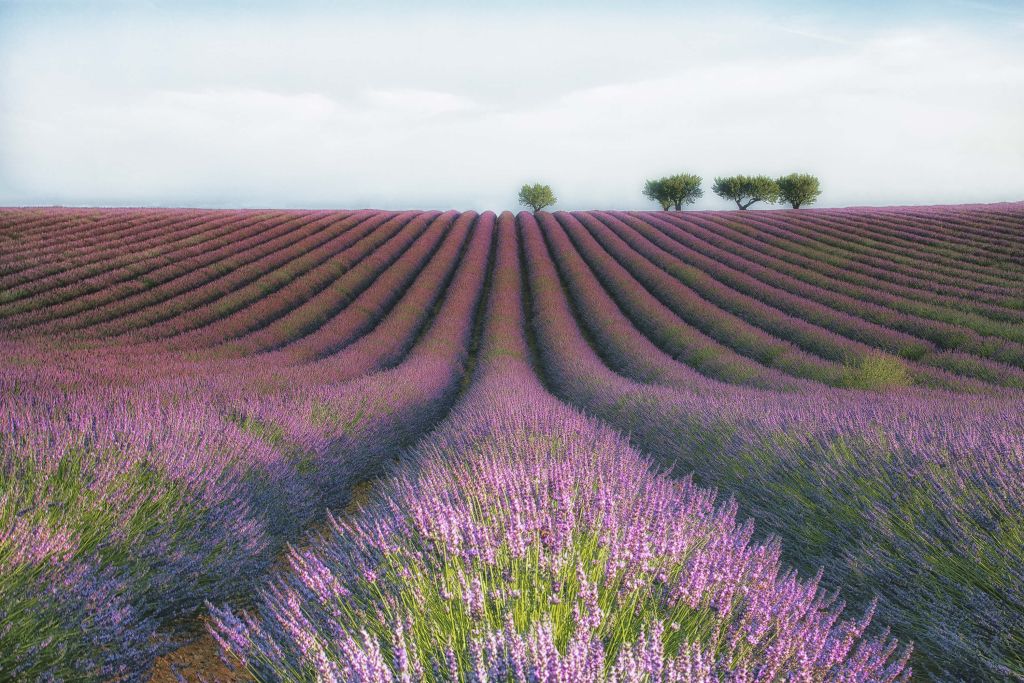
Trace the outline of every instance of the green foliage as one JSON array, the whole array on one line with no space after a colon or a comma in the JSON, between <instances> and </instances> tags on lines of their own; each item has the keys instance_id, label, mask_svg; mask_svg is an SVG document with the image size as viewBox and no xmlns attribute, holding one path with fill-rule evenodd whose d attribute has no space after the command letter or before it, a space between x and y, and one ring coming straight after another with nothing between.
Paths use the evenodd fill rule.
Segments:
<instances>
[{"instance_id":1,"label":"green foliage","mask_svg":"<svg viewBox=\"0 0 1024 683\"><path fill-rule=\"evenodd\" d=\"M864 357L857 367L850 369L845 378L845 385L852 388L878 391L911 385L912 381L906 365L901 359L880 352L870 354Z\"/></svg>"},{"instance_id":2,"label":"green foliage","mask_svg":"<svg viewBox=\"0 0 1024 683\"><path fill-rule=\"evenodd\" d=\"M579 627L577 609L581 607L588 588L596 591L597 603L605 616L597 633L606 647L606 661L613 661L624 644L637 642L645 626L656 620L673 627L666 629L666 651L677 652L684 642L716 643L722 637L713 612L707 608L691 609L683 599L668 608L651 582L635 581L609 563L610 551L597 529L589 533L576 533L560 555L556 569L543 560L546 554L538 537L521 556L515 557L505 546L490 563L479 561L467 566L458 557L436 546L436 540L413 537L405 547L385 557L374 578L353 586L352 594L324 606L343 613L342 621L354 632L362 630L385 644L393 637L393 623L405 622L406 633L423 661L444 661L446 642L463 668L471 664L470 642L482 623L487 629L500 630L510 621L518 633L526 633L541 623L552 623L556 647L562 652ZM652 557L652 575L662 572L669 584L678 579L685 564ZM478 581L484 612L476 617L469 612L467 594ZM426 567L408 560L409 553L429 559ZM490 523L488 510L474 509L482 524ZM395 597L382 602L381 593Z\"/></svg>"},{"instance_id":3,"label":"green foliage","mask_svg":"<svg viewBox=\"0 0 1024 683\"><path fill-rule=\"evenodd\" d=\"M737 175L728 177L716 177L712 190L720 197L735 201L739 209L744 210L756 202L761 201L774 204L779 198L780 188L775 180L767 176L762 175L756 176Z\"/></svg>"},{"instance_id":4,"label":"green foliage","mask_svg":"<svg viewBox=\"0 0 1024 683\"><path fill-rule=\"evenodd\" d=\"M42 469L32 457L6 461L18 463L10 472L0 472L0 529L30 528L37 537L55 539L53 553L42 556L25 556L12 540L0 538L0 652L0 678L24 665L17 680L34 680L46 670L65 680L97 680L97 673L75 670L76 663L100 660L104 653L96 649L85 624L68 629L67 611L87 597L62 593L62 580L73 586L73 578L84 563L101 568L108 580L117 578L124 599L147 594L155 573L152 563L160 558L139 550L149 543L167 542L167 554L180 551L192 528L201 523L206 510L194 503L194 495L152 464L142 461L109 479L97 479L92 473L95 458L121 458L118 452L98 452L79 446L68 449L53 468ZM97 606L81 603L83 620L94 618ZM14 446L0 438L0 450ZM108 503L115 498L120 501L116 508Z\"/></svg>"},{"instance_id":5,"label":"green foliage","mask_svg":"<svg viewBox=\"0 0 1024 683\"><path fill-rule=\"evenodd\" d=\"M669 197L665 182L665 178L654 180L647 180L644 187L643 192L644 196L659 203L662 209L668 211L672 206L672 202Z\"/></svg>"},{"instance_id":6,"label":"green foliage","mask_svg":"<svg viewBox=\"0 0 1024 683\"><path fill-rule=\"evenodd\" d=\"M524 184L520 190L518 195L519 203L525 206L530 206L536 212L548 206L554 205L558 201L550 186L537 183L532 185Z\"/></svg>"},{"instance_id":7,"label":"green foliage","mask_svg":"<svg viewBox=\"0 0 1024 683\"><path fill-rule=\"evenodd\" d=\"M658 202L664 211L674 207L676 211L681 210L684 204L691 204L697 199L703 196L703 191L700 186L702 181L701 177L693 174L684 173L647 181L643 191L644 196Z\"/></svg>"},{"instance_id":8,"label":"green foliage","mask_svg":"<svg viewBox=\"0 0 1024 683\"><path fill-rule=\"evenodd\" d=\"M812 174L792 173L777 179L780 198L791 205L795 210L804 205L813 204L821 193L819 179Z\"/></svg>"}]
</instances>

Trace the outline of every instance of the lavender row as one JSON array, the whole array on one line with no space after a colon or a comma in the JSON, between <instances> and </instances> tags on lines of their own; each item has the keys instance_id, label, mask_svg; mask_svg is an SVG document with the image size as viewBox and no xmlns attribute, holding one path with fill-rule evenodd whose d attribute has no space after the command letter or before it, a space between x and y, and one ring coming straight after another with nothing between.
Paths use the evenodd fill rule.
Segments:
<instances>
[{"instance_id":1,"label":"lavender row","mask_svg":"<svg viewBox=\"0 0 1024 683\"><path fill-rule=\"evenodd\" d=\"M361 212L339 221L327 216L316 221L314 226L326 230L281 250L261 249L249 255L256 258L234 270L209 267L190 270L161 285L99 308L87 310L65 321L52 324L54 331L75 330L75 334L99 337L128 333L142 338L158 337L161 333L187 331L230 314L246 303L277 290L344 249L351 248L365 238L374 226L386 220L387 216L368 214ZM183 329L181 323L192 322Z\"/></svg>"},{"instance_id":2,"label":"lavender row","mask_svg":"<svg viewBox=\"0 0 1024 683\"><path fill-rule=\"evenodd\" d=\"M41 219L34 230L32 223L23 229L16 223L5 249L3 264L5 270L13 266L17 267L20 261L29 254L36 256L51 255L62 252L90 251L112 238L117 239L130 235L137 228L145 235L153 230L200 217L197 211L185 210L168 210L134 211L129 209L100 212L87 216L77 209L50 209L51 215ZM0 215L7 215L9 210L2 210Z\"/></svg>"},{"instance_id":3,"label":"lavender row","mask_svg":"<svg viewBox=\"0 0 1024 683\"><path fill-rule=\"evenodd\" d=\"M478 215L471 211L460 214L451 224L441 239L418 241L395 262L375 279L372 285L356 297L337 314L313 332L290 344L284 349L291 357L300 360L311 360L328 356L343 349L372 330L401 300L416 301L421 310L413 312L413 316L426 314L430 307L423 304L423 297L413 290L417 283L424 279L431 293L439 292L438 286L454 268ZM404 339L407 335L399 334L395 340Z\"/></svg>"},{"instance_id":4,"label":"lavender row","mask_svg":"<svg viewBox=\"0 0 1024 683\"><path fill-rule=\"evenodd\" d=\"M808 352L856 368L880 353L894 353L907 359L907 375L918 384L979 391L983 386L926 366L943 360L925 355L936 351L935 347L920 339L836 311L806 298L781 291L692 250L686 249L653 227L631 217L625 218L629 225L613 216L598 214L593 217L581 214L581 219L599 239L604 231L611 230L648 260L693 289L711 302L774 335L792 341ZM1024 388L1024 371L978 359L974 365L962 363L963 374Z\"/></svg>"},{"instance_id":5,"label":"lavender row","mask_svg":"<svg viewBox=\"0 0 1024 683\"><path fill-rule=\"evenodd\" d=\"M893 282L911 291L916 290L926 295L930 292L964 298L974 295L997 305L1007 303L1012 294L1006 287L980 283L976 281L955 280L939 277L923 277L919 274L907 274L894 264L890 266L865 264L844 255L836 255L820 249L809 248L789 239L781 226L757 218L740 222L733 220L725 221L716 216L710 214L700 218L707 221L718 230L740 233L761 249L783 259L797 261L814 269L813 264L820 263L820 267L827 269L841 279L854 281L872 277L884 282Z\"/></svg>"},{"instance_id":6,"label":"lavender row","mask_svg":"<svg viewBox=\"0 0 1024 683\"><path fill-rule=\"evenodd\" d=\"M595 271L612 294L622 302L623 309L640 326L644 325L642 311L628 297L647 307L654 301L659 302L682 320L723 345L767 367L782 371L793 376L838 385L846 382L846 370L842 364L826 360L803 351L790 341L775 337L704 299L690 288L644 259L610 231L601 235L600 242L573 216L559 213L560 222L585 260Z\"/></svg>"},{"instance_id":7,"label":"lavender row","mask_svg":"<svg viewBox=\"0 0 1024 683\"><path fill-rule=\"evenodd\" d=\"M801 676L824 680L901 680L911 675L894 641L863 637L871 617L843 621L841 603L817 590L817 579L803 580L781 568L777 543L752 544L752 525L737 523L734 504L715 505L715 493L652 472L651 465L617 435L544 393L529 365L523 327L516 235L504 215L477 380L452 418L421 444L370 505L351 521L332 520L331 529L312 550L291 552L290 570L268 585L255 615L214 608L215 634L225 650L261 680L372 681L429 680L658 681L768 680Z\"/></svg>"},{"instance_id":8,"label":"lavender row","mask_svg":"<svg viewBox=\"0 0 1024 683\"><path fill-rule=\"evenodd\" d=\"M993 264L1021 262L1022 258L1019 252L1019 239L1014 239L1012 232L995 233L988 231L979 233L973 230L974 224L985 221L986 212L976 210L970 213L965 221L955 210L943 210L913 214L901 210L892 211L870 209L855 213L841 211L834 214L860 229L868 226L874 232L876 240L904 245L909 249L909 253L922 252L948 258L954 265L961 260L990 270ZM996 229L1005 230L1015 222L1019 226L1021 216L1017 215L1009 224Z\"/></svg>"},{"instance_id":9,"label":"lavender row","mask_svg":"<svg viewBox=\"0 0 1024 683\"><path fill-rule=\"evenodd\" d=\"M88 276L73 269L60 274L61 283L54 287L46 287L45 278L34 283L32 295L19 300L15 311L4 321L5 327L21 327L99 307L157 287L174 278L202 268L232 269L244 264L250 249L266 249L279 238L294 240L301 236L301 229L313 221L313 216L305 213L290 217L283 216L268 220L230 221L209 228L212 233L201 239L188 237L184 243L167 242L164 249L143 250L144 257L133 255L131 251L116 262L107 263L103 272Z\"/></svg>"},{"instance_id":10,"label":"lavender row","mask_svg":"<svg viewBox=\"0 0 1024 683\"><path fill-rule=\"evenodd\" d=\"M559 277L531 216L521 216L538 343L546 378L559 395L628 434L663 465L694 472L698 480L730 491L766 528L784 538L787 558L808 571L824 565L826 581L864 604L877 593L881 618L917 644L921 664L934 676L994 681L1023 673L1017 646L1024 634L1023 545L1015 531L1024 523L1024 489L1018 475L1024 463L1024 404L1020 397L971 397L935 392L909 391L883 393L822 389L785 394L696 381L690 391L641 384L612 373L587 343L559 286Z\"/></svg>"},{"instance_id":11,"label":"lavender row","mask_svg":"<svg viewBox=\"0 0 1024 683\"><path fill-rule=\"evenodd\" d=\"M113 263L125 258L125 252L141 244L145 248L164 248L175 241L169 233L176 229L185 233L185 238L195 234L201 234L210 228L210 217L200 214L183 214L153 222L160 227L154 228L141 216L131 220L123 218L118 219L128 233L120 240L106 235L90 245L76 248L60 241L51 251L29 249L21 253L13 250L2 255L10 262L4 269L4 274L0 279L5 287L18 287L19 296L26 296L51 283L67 284L75 281L65 273L80 277L101 273ZM241 212L232 212L219 218L214 225L252 219Z\"/></svg>"},{"instance_id":12,"label":"lavender row","mask_svg":"<svg viewBox=\"0 0 1024 683\"><path fill-rule=\"evenodd\" d=\"M3 396L12 396L11 421L2 432L12 435L3 469L31 466L39 482L21 470L9 480L31 490L4 491L9 510L29 498L40 516L6 518L0 555L11 562L3 566L5 594L2 603L12 626L1 635L14 641L0 656L2 671L39 672L51 669L80 677L139 679L160 648L160 626L195 609L197 599L247 591L250 581L263 572L285 540L291 540L327 505L342 505L345 491L443 415L463 373L472 320L486 265L486 249L483 262L478 261L457 281L463 290L450 292L428 331L418 340L405 362L391 370L338 385L323 373L315 378L322 383L259 397L230 383L219 385L216 377L178 378L127 390L96 391L89 380L78 395L59 388L79 385L74 374L62 369L9 369ZM49 504L71 465L90 491L76 496L76 501L101 501L108 514L103 530L94 523L92 506L81 510ZM76 576L80 566L88 577L104 577L103 594L120 596L120 603L99 599L101 587L77 583L76 592L47 592L42 585L64 586L62 576ZM51 621L50 640L44 641L29 613ZM121 606L109 619L97 612L97 605ZM123 488L134 492L135 509L119 497ZM54 415L66 415L73 427L64 429ZM135 533L133 524L144 517L148 526ZM38 588L26 592L19 576ZM144 485L124 476L145 476ZM161 493L172 490L173 502Z\"/></svg>"},{"instance_id":13,"label":"lavender row","mask_svg":"<svg viewBox=\"0 0 1024 683\"><path fill-rule=\"evenodd\" d=\"M216 300L206 307L215 317L201 327L194 328L168 339L164 344L169 348L177 350L215 346L258 330L274 322L311 298L335 285L371 255L383 250L389 254L406 246L423 231L436 214L408 213L394 216L372 228L357 241L343 251L329 256L320 253L319 264L304 273L294 275L285 268L282 279L276 283L271 279L273 289L269 292L254 283L244 290L245 299L241 292L232 294L228 301ZM243 300L245 305L236 308ZM176 333L180 328L173 326ZM194 317L198 312L189 315Z\"/></svg>"},{"instance_id":14,"label":"lavender row","mask_svg":"<svg viewBox=\"0 0 1024 683\"><path fill-rule=\"evenodd\" d=\"M681 221L672 216L668 219L690 231L695 223L712 231L713 238L726 243L723 247L728 250L733 248L727 244L740 244L765 258L778 259L790 268L797 268L813 276L826 278L840 287L852 285L869 288L873 285L883 281L888 289L904 298L938 303L945 307L971 312L971 301L984 305L977 310L993 316L1002 311L1012 315L1014 311L1012 296L1004 290L971 283L970 289L965 289L963 281L944 285L934 280L902 275L892 269L878 268L852 262L848 259L834 258L819 254L816 258L797 253L794 249L776 245L779 241L769 242L758 227L732 221L724 223L712 216L704 218L691 215L692 221Z\"/></svg>"},{"instance_id":15,"label":"lavender row","mask_svg":"<svg viewBox=\"0 0 1024 683\"><path fill-rule=\"evenodd\" d=\"M325 218L317 222L325 229L285 249L257 255L255 260L232 271L199 270L176 279L166 287L125 300L118 308L116 316L104 316L107 321L92 325L87 329L92 337L114 337L134 343L171 337L204 327L282 289L295 280L333 258L340 258L347 264L346 255L374 245L374 240L365 240L371 232L395 216L382 212L358 212L340 221Z\"/></svg>"},{"instance_id":16,"label":"lavender row","mask_svg":"<svg viewBox=\"0 0 1024 683\"><path fill-rule=\"evenodd\" d=\"M353 264L350 269L321 291L303 297L289 306L285 312L269 324L231 341L216 352L243 356L277 348L306 336L337 316L347 317L344 309L355 310L355 299L363 293L385 272L401 275L409 274L404 266L410 261L421 266L424 259L432 255L450 229L456 215L454 211L441 214L421 214L408 223L401 232L382 246ZM409 260L400 262L401 257L410 254ZM352 335L347 339L339 340L339 345L351 340Z\"/></svg>"},{"instance_id":17,"label":"lavender row","mask_svg":"<svg viewBox=\"0 0 1024 683\"><path fill-rule=\"evenodd\" d=\"M896 329L900 327L913 330L935 326L928 339L951 340L940 343L944 349L959 336L949 334L951 325L934 319L956 314L931 305L924 310L914 309L914 313L902 312L911 297L905 293L883 292L876 286L849 284L755 250L737 241L725 240L695 221L685 223L648 216L642 220L631 214L615 215L678 256L708 264L724 279L754 296L769 297L780 306L788 303L791 313L814 308L821 311L821 319L852 335L865 336L870 332L852 320L828 318L828 310L817 308L816 303L877 326L870 329L889 330L890 337L878 336L867 337L886 350L915 360L936 351L936 343ZM928 304L941 303L942 297L932 294ZM964 309L978 306L965 304Z\"/></svg>"},{"instance_id":18,"label":"lavender row","mask_svg":"<svg viewBox=\"0 0 1024 683\"><path fill-rule=\"evenodd\" d=\"M796 389L802 382L749 359L684 324L656 300L635 296L639 288L633 290L634 297L621 299L629 308L621 308L598 279L598 274L608 274L611 270L591 269L572 244L562 226L550 214L542 213L536 218L566 287L572 293L578 313L593 324L589 330L596 337L595 346L618 362L623 358L620 345L633 346L643 349L630 367L647 381L678 383L684 386L693 382L697 373L728 382L754 386ZM652 339L666 346L665 352L640 330L648 331Z\"/></svg>"},{"instance_id":19,"label":"lavender row","mask_svg":"<svg viewBox=\"0 0 1024 683\"><path fill-rule=\"evenodd\" d=\"M872 236L878 234L872 229L867 230L868 235L862 238L857 235L856 229L843 221L839 213L835 219L829 213L827 218L813 223L811 227L803 227L803 220L798 217L794 220L778 223L773 217L756 217L756 221L778 226L784 238L804 249L809 249L812 256L818 253L825 253L857 263L904 273L910 276L951 284L967 282L991 286L997 291L1006 291L1016 285L1011 273L992 273L982 269L972 269L970 265L951 258L931 258L912 249L908 252L894 245L882 242L877 246L872 245ZM833 220L839 223L838 228L832 225Z\"/></svg>"},{"instance_id":20,"label":"lavender row","mask_svg":"<svg viewBox=\"0 0 1024 683\"><path fill-rule=\"evenodd\" d=\"M1012 340L1020 337L1020 324L1011 324L1015 314L1011 314L1009 321L1003 322L985 318L977 312L981 310L977 304L970 304L970 295L965 293L962 306L956 307L932 303L939 298L925 293L910 294L896 286L891 293L879 287L877 278L855 276L848 267L827 264L809 257L799 256L790 251L774 248L765 248L754 239L732 236L726 241L712 237L708 240L723 249L735 252L774 271L788 275L805 283L835 293L830 301L818 295L818 299L835 306L851 306L846 300L836 295L845 295L867 306L865 315L868 319L900 330L899 325L909 328L907 332L933 341L944 349L955 344L960 332L1002 336ZM683 233L696 234L700 228L692 221L679 224ZM885 315L899 317L913 316L902 323L885 323ZM1003 342L998 336L990 340L982 338L981 342L992 345ZM677 240L680 232L673 235Z\"/></svg>"},{"instance_id":21,"label":"lavender row","mask_svg":"<svg viewBox=\"0 0 1024 683\"><path fill-rule=\"evenodd\" d=\"M133 251L144 252L148 249L162 249L179 242L207 240L210 230L227 223L249 224L273 217L267 212L238 210L221 212L211 217L208 212L183 212L152 223L145 221L141 216L137 219L122 219L117 235L99 231L83 244L73 247L65 241L59 241L49 250L35 250L17 257L18 272L15 284L35 283L44 276L67 282L74 282L64 274L73 270L78 277L96 275L126 260ZM288 218L287 214L282 211L281 218Z\"/></svg>"}]
</instances>

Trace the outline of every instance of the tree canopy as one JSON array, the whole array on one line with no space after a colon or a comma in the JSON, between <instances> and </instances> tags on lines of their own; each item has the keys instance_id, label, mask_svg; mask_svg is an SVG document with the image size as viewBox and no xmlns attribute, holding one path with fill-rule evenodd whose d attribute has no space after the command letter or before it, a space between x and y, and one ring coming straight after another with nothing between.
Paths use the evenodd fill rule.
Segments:
<instances>
[{"instance_id":1,"label":"tree canopy","mask_svg":"<svg viewBox=\"0 0 1024 683\"><path fill-rule=\"evenodd\" d=\"M702 181L701 177L693 174L683 173L646 181L643 194L647 197L659 203L664 211L674 207L676 211L681 210L684 204L691 204L698 198L703 197L703 191L700 186Z\"/></svg>"},{"instance_id":2,"label":"tree canopy","mask_svg":"<svg viewBox=\"0 0 1024 683\"><path fill-rule=\"evenodd\" d=\"M520 204L531 207L535 213L536 212L546 207L556 203L557 199L550 186L537 183L532 185L524 184L520 190L518 196Z\"/></svg>"},{"instance_id":3,"label":"tree canopy","mask_svg":"<svg viewBox=\"0 0 1024 683\"><path fill-rule=\"evenodd\" d=\"M780 189L776 180L764 175L755 176L738 175L727 177L716 177L713 190L718 196L735 201L739 209L744 210L756 202L763 201L770 203L774 203L778 200Z\"/></svg>"},{"instance_id":4,"label":"tree canopy","mask_svg":"<svg viewBox=\"0 0 1024 683\"><path fill-rule=\"evenodd\" d=\"M804 205L813 204L821 193L819 179L815 176L810 174L796 173L791 174L778 178L777 183L781 199L791 204L792 208L797 209Z\"/></svg>"},{"instance_id":5,"label":"tree canopy","mask_svg":"<svg viewBox=\"0 0 1024 683\"><path fill-rule=\"evenodd\" d=\"M647 180L644 187L643 192L644 196L659 203L663 210L669 210L672 206L672 202L668 196L668 192L665 186L665 178L654 180Z\"/></svg>"}]
</instances>

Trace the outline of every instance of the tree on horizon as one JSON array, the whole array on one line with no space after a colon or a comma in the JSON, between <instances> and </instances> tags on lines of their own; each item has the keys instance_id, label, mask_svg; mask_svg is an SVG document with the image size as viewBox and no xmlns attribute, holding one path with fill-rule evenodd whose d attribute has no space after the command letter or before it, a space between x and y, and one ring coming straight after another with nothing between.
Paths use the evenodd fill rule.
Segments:
<instances>
[{"instance_id":1,"label":"tree on horizon","mask_svg":"<svg viewBox=\"0 0 1024 683\"><path fill-rule=\"evenodd\" d=\"M716 177L712 190L720 197L734 201L740 210L746 210L753 204L759 201L774 203L779 199L780 188L775 179L764 175L753 176L737 175L726 177Z\"/></svg>"},{"instance_id":2,"label":"tree on horizon","mask_svg":"<svg viewBox=\"0 0 1024 683\"><path fill-rule=\"evenodd\" d=\"M809 205L816 201L821 192L819 179L814 175L803 173L793 173L778 178L776 182L779 188L780 199L791 204L792 208L798 209L803 205Z\"/></svg>"},{"instance_id":3,"label":"tree on horizon","mask_svg":"<svg viewBox=\"0 0 1024 683\"><path fill-rule=\"evenodd\" d=\"M702 177L694 174L682 173L646 182L642 193L647 197L659 203L663 210L669 210L673 205L676 211L682 210L683 204L691 204L697 199L703 196L703 191L701 187Z\"/></svg>"},{"instance_id":4,"label":"tree on horizon","mask_svg":"<svg viewBox=\"0 0 1024 683\"><path fill-rule=\"evenodd\" d=\"M557 201L557 198L549 185L536 183L532 185L528 184L524 184L520 190L518 195L519 203L525 206L530 206L535 213L548 206L554 205Z\"/></svg>"}]
</instances>

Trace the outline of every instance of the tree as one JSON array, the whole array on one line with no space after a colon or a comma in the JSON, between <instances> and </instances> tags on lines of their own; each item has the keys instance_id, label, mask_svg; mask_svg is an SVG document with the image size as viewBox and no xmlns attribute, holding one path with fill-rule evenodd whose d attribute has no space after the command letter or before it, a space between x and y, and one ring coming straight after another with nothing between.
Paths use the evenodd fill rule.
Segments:
<instances>
[{"instance_id":1,"label":"tree","mask_svg":"<svg viewBox=\"0 0 1024 683\"><path fill-rule=\"evenodd\" d=\"M557 199L548 185L536 184L530 185L525 183L520 190L518 197L520 204L531 207L535 213L536 212L546 207L556 203Z\"/></svg>"},{"instance_id":2,"label":"tree","mask_svg":"<svg viewBox=\"0 0 1024 683\"><path fill-rule=\"evenodd\" d=\"M644 187L643 192L644 196L659 203L663 210L667 211L672 207L672 202L668 195L667 189L665 185L665 178L655 180L647 180Z\"/></svg>"},{"instance_id":3,"label":"tree","mask_svg":"<svg viewBox=\"0 0 1024 683\"><path fill-rule=\"evenodd\" d=\"M813 204L821 193L819 180L816 176L808 174L794 173L781 177L776 181L778 186L781 199L791 204L792 208L797 209L806 204Z\"/></svg>"},{"instance_id":4,"label":"tree","mask_svg":"<svg viewBox=\"0 0 1024 683\"><path fill-rule=\"evenodd\" d=\"M684 204L691 204L698 198L703 196L703 191L700 186L702 181L702 177L692 174L684 173L653 180L648 180L643 191L644 195L660 204L665 211L674 206L675 210L681 210Z\"/></svg>"},{"instance_id":5,"label":"tree","mask_svg":"<svg viewBox=\"0 0 1024 683\"><path fill-rule=\"evenodd\" d=\"M775 203L779 196L779 187L775 180L767 176L752 176L739 175L724 178L716 177L713 188L714 192L721 197L735 201L740 210L745 210L754 203L760 201Z\"/></svg>"}]
</instances>

